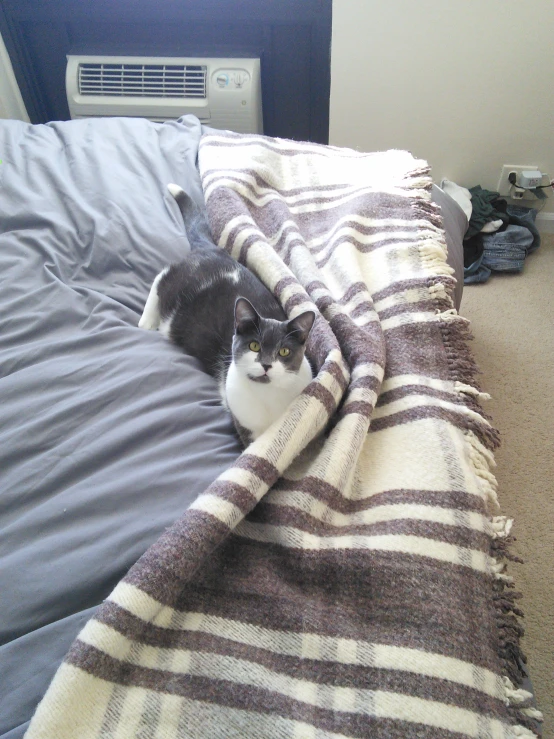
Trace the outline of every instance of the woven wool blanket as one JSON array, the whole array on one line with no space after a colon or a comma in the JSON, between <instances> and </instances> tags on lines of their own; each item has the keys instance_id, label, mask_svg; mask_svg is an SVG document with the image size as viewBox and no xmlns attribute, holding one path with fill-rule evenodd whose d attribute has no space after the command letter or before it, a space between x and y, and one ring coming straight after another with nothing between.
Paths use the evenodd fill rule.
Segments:
<instances>
[{"instance_id":1,"label":"woven wool blanket","mask_svg":"<svg viewBox=\"0 0 554 739\"><path fill-rule=\"evenodd\" d=\"M451 307L452 282L439 210L432 202L428 164L401 151L367 154L337 148L228 133L208 133L201 141L199 163L214 241L247 266L273 291L290 317L309 308L319 312L308 348L318 375L278 421L237 459L130 570L82 631L56 675L27 732L27 739L157 738L402 739L503 739L533 735L530 694L521 689L518 611L506 566L511 522L498 514L492 452L498 437L481 408L473 361L467 349L468 325Z\"/></svg>"}]
</instances>

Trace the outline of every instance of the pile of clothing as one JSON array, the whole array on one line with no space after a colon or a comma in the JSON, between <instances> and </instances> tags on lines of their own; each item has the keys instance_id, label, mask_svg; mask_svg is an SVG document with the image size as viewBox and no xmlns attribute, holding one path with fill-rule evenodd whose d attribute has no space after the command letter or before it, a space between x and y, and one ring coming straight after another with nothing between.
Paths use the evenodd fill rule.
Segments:
<instances>
[{"instance_id":1,"label":"pile of clothing","mask_svg":"<svg viewBox=\"0 0 554 739\"><path fill-rule=\"evenodd\" d=\"M484 189L478 185L469 189L460 186L450 180L442 180L441 188L460 204L468 219L469 225L464 238L464 284L479 283L486 282L493 271L502 272L522 272L525 258L540 246L540 237L535 221L537 210L530 208L510 205L495 192Z\"/></svg>"}]
</instances>

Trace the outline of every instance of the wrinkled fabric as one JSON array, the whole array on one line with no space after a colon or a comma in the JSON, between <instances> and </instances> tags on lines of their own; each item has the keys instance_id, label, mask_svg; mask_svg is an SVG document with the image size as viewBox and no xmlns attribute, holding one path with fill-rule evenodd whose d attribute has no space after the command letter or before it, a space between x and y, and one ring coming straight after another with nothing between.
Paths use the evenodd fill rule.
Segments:
<instances>
[{"instance_id":1,"label":"wrinkled fabric","mask_svg":"<svg viewBox=\"0 0 554 739\"><path fill-rule=\"evenodd\" d=\"M507 205L507 212L511 224L526 227L531 233L533 238L530 246L527 251L528 256L541 246L540 234L536 226L537 209L529 208L522 206Z\"/></svg>"},{"instance_id":2,"label":"wrinkled fabric","mask_svg":"<svg viewBox=\"0 0 554 739\"><path fill-rule=\"evenodd\" d=\"M492 221L501 219L504 224L508 224L508 218L505 212L497 207L498 203L504 202L499 197L499 193L487 190L478 185L468 189L471 195L472 213L467 232L465 238L469 238L482 230L483 226Z\"/></svg>"}]
</instances>

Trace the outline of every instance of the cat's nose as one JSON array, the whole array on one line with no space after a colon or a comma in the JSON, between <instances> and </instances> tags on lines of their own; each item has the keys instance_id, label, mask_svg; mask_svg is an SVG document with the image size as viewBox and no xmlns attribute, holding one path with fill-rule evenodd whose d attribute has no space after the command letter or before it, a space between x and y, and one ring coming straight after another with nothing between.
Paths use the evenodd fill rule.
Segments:
<instances>
[{"instance_id":1,"label":"cat's nose","mask_svg":"<svg viewBox=\"0 0 554 739\"><path fill-rule=\"evenodd\" d=\"M262 366L265 372L267 373L270 368L271 370L272 365L270 364L262 364Z\"/></svg>"}]
</instances>

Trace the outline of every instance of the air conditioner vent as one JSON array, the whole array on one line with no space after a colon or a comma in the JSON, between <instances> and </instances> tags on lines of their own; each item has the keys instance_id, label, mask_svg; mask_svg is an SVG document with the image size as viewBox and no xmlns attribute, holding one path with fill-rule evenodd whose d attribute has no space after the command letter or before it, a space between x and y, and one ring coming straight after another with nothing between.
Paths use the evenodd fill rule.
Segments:
<instances>
[{"instance_id":1,"label":"air conditioner vent","mask_svg":"<svg viewBox=\"0 0 554 739\"><path fill-rule=\"evenodd\" d=\"M78 87L80 95L89 96L113 96L175 98L206 98L206 66L196 65L161 64L103 63L80 63L78 69Z\"/></svg>"},{"instance_id":2,"label":"air conditioner vent","mask_svg":"<svg viewBox=\"0 0 554 739\"><path fill-rule=\"evenodd\" d=\"M263 126L260 59L256 58L236 57L126 56L74 54L67 56L66 77L66 90L69 112L72 119L95 117L119 117L146 118L156 122L174 121L185 115L193 115L202 123L217 129L231 130L241 133L263 133Z\"/></svg>"}]
</instances>

